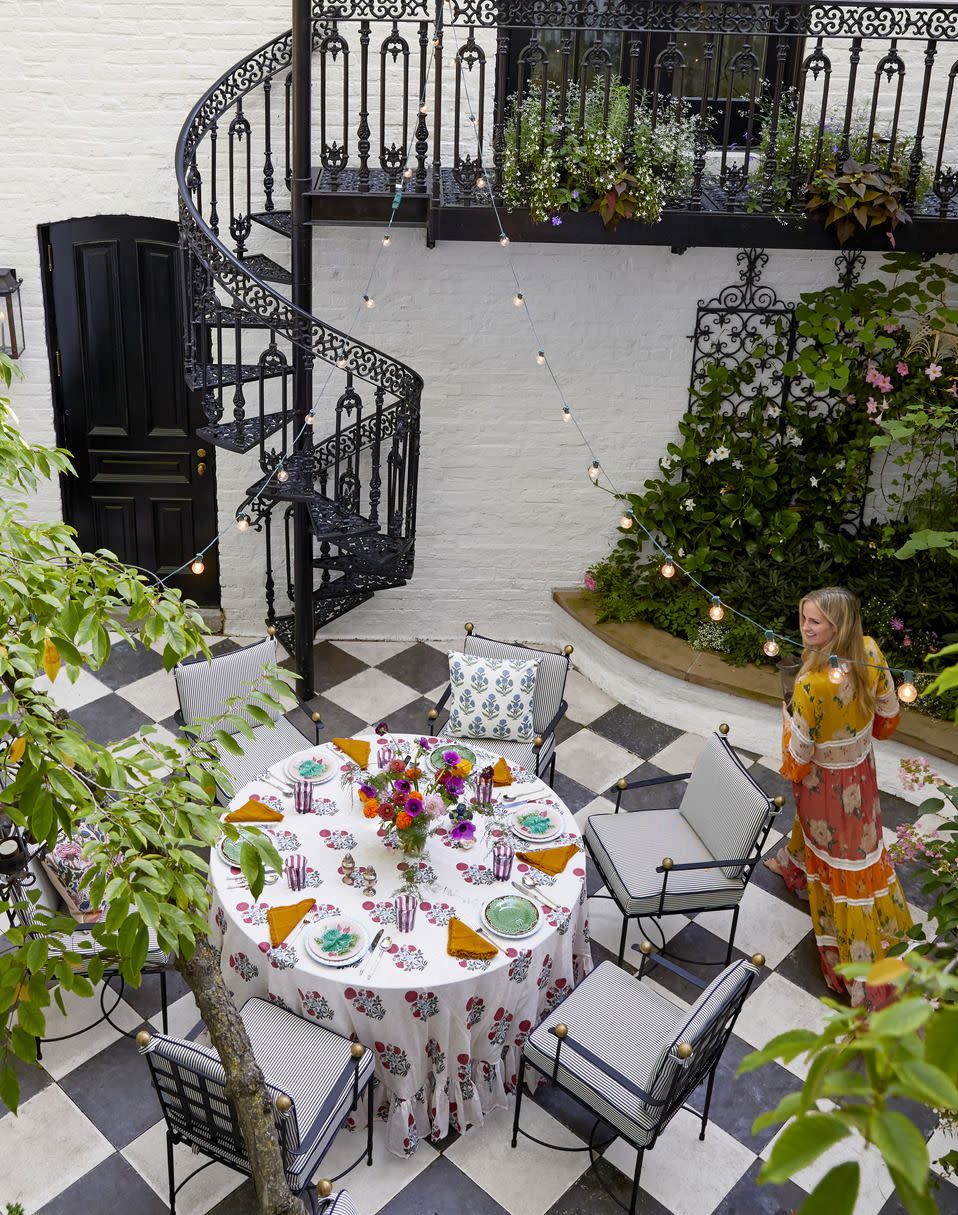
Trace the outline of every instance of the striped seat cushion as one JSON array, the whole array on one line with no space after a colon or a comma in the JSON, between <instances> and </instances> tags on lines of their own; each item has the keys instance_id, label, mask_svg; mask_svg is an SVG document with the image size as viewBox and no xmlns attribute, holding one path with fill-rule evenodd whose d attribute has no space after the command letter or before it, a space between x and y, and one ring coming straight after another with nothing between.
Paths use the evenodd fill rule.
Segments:
<instances>
[{"instance_id":1,"label":"striped seat cushion","mask_svg":"<svg viewBox=\"0 0 958 1215\"><path fill-rule=\"evenodd\" d=\"M662 1119L663 1105L647 1103L647 1098L662 1100L668 1093L678 1071L687 1065L672 1050L685 1017L682 1009L608 960L600 964L532 1033L523 1047L527 1058L551 1078L558 1041L550 1028L561 1021L568 1026L570 1040L560 1047L557 1079L560 1084L639 1147L650 1143ZM600 1061L615 1074L611 1075L593 1060Z\"/></svg>"},{"instance_id":2,"label":"striped seat cushion","mask_svg":"<svg viewBox=\"0 0 958 1215\"><path fill-rule=\"evenodd\" d=\"M708 849L677 809L664 809L615 814L596 814L589 816L584 839L606 879L607 885L626 915L652 914L658 912L663 878L655 869L667 855L677 863L713 860ZM719 867L701 870L671 871L661 911L665 913L732 907L740 901L745 887L742 877L728 878Z\"/></svg>"},{"instance_id":3,"label":"striped seat cushion","mask_svg":"<svg viewBox=\"0 0 958 1215\"><path fill-rule=\"evenodd\" d=\"M273 637L207 660L203 658L178 664L173 670L180 706L185 724L217 716L225 710L227 699L234 696L247 697L252 684L267 690L262 682L263 670L267 664L275 664L277 656L276 642ZM239 703L232 710L252 725L256 724ZM262 706L274 721L282 716L282 711ZM204 740L211 738L215 727L206 726L200 736ZM228 732L234 732L234 727L223 725Z\"/></svg>"},{"instance_id":4,"label":"striped seat cushion","mask_svg":"<svg viewBox=\"0 0 958 1215\"><path fill-rule=\"evenodd\" d=\"M709 737L693 771L680 807L680 813L716 860L748 857L773 808L767 795L748 773L738 756L724 737L714 734ZM727 878L737 878L741 873L741 867L731 866L721 870Z\"/></svg>"},{"instance_id":5,"label":"striped seat cushion","mask_svg":"<svg viewBox=\"0 0 958 1215\"><path fill-rule=\"evenodd\" d=\"M347 1190L342 1190L331 1196L322 1203L318 1209L317 1215L360 1215Z\"/></svg>"},{"instance_id":6,"label":"striped seat cushion","mask_svg":"<svg viewBox=\"0 0 958 1215\"><path fill-rule=\"evenodd\" d=\"M465 654L496 658L505 658L523 660L535 659L539 661L532 707L534 728L537 734L542 734L551 723L561 704L570 660L563 654L493 640L472 634L466 637L463 648Z\"/></svg>"},{"instance_id":7,"label":"striped seat cushion","mask_svg":"<svg viewBox=\"0 0 958 1215\"><path fill-rule=\"evenodd\" d=\"M282 716L271 726L259 726L254 728L252 739L240 734L235 736L235 740L244 749L241 756L231 755L214 739L212 744L218 755L220 763L229 775L231 788L221 787L218 791L219 801L226 803L234 792L267 768L310 744L313 739L306 738L292 722Z\"/></svg>"}]
</instances>

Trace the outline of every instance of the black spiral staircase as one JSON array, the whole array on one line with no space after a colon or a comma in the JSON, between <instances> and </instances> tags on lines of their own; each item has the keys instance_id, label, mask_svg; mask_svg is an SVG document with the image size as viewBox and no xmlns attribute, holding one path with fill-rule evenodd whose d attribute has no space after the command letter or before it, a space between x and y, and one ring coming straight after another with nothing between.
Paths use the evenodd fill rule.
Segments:
<instances>
[{"instance_id":1,"label":"black spiral staircase","mask_svg":"<svg viewBox=\"0 0 958 1215\"><path fill-rule=\"evenodd\" d=\"M413 571L422 379L411 368L318 318L311 310L312 270L309 218L311 56L329 35L326 23L313 19L306 0L293 0L293 27L232 67L196 103L181 132L176 155L184 292L186 376L191 389L200 390L208 424L197 432L202 441L235 453L254 453L258 466L237 515L241 526L266 533L266 619L294 658L304 696L312 694L312 647L315 631L370 599L375 592L404 585ZM255 249L255 233L268 231L291 242L291 268ZM262 162L253 162L253 120L260 126Z\"/></svg>"}]
</instances>

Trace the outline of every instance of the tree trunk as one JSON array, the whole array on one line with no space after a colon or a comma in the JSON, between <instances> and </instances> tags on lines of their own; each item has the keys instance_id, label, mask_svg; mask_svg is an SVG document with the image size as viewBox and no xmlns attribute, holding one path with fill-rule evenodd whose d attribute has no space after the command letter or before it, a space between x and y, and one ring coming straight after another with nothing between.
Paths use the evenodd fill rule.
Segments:
<instances>
[{"instance_id":1,"label":"tree trunk","mask_svg":"<svg viewBox=\"0 0 958 1215\"><path fill-rule=\"evenodd\" d=\"M261 1070L254 1057L244 1026L221 973L219 954L205 935L197 939L194 954L187 960L177 956L176 966L190 987L226 1073L226 1091L236 1110L246 1147L260 1215L306 1215L306 1207L290 1190L286 1179L281 1148L270 1097Z\"/></svg>"}]
</instances>

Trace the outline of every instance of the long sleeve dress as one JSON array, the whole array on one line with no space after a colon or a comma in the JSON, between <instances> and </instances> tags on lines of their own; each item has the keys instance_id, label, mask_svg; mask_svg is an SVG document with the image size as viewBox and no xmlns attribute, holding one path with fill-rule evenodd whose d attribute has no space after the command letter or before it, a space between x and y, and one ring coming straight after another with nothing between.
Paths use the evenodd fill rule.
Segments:
<instances>
[{"instance_id":1,"label":"long sleeve dress","mask_svg":"<svg viewBox=\"0 0 958 1215\"><path fill-rule=\"evenodd\" d=\"M797 813L790 840L776 855L776 868L792 891L807 895L825 981L832 990L849 995L852 1003L880 1007L894 992L843 978L834 969L839 962L871 962L884 956L887 948L913 922L884 842L872 738L888 738L898 726L899 714L894 684L878 645L869 637L864 638L869 677L876 692L876 709L872 716L854 698L853 684L846 678L837 686L830 682L826 671L812 672L796 684L792 713L784 718L782 774L793 781Z\"/></svg>"}]
</instances>

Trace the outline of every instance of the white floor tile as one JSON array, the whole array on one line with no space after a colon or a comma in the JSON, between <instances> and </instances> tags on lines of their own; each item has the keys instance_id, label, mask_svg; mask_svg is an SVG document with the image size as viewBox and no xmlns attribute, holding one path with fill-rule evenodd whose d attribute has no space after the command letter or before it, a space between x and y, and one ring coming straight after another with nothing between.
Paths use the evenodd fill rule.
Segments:
<instances>
[{"instance_id":1,"label":"white floor tile","mask_svg":"<svg viewBox=\"0 0 958 1215\"><path fill-rule=\"evenodd\" d=\"M614 801L601 796L596 798L573 815L581 831L585 831L590 815L595 814L614 813L615 809Z\"/></svg>"},{"instance_id":2,"label":"white floor tile","mask_svg":"<svg viewBox=\"0 0 958 1215\"><path fill-rule=\"evenodd\" d=\"M617 780L634 769L640 762L638 757L617 744L584 728L557 746L557 765L558 771L597 793L606 793Z\"/></svg>"},{"instance_id":3,"label":"white floor tile","mask_svg":"<svg viewBox=\"0 0 958 1215\"><path fill-rule=\"evenodd\" d=\"M617 957L623 917L612 898L597 897L605 892L604 887L589 899L589 917L590 937L609 950ZM646 917L644 930L635 919L630 920L626 941L625 961L633 966L639 966L640 956L631 947L640 943L648 935L653 944L657 946L661 943L661 937ZM662 917L658 922L667 942L691 922L687 916L679 914Z\"/></svg>"},{"instance_id":4,"label":"white floor tile","mask_svg":"<svg viewBox=\"0 0 958 1215\"><path fill-rule=\"evenodd\" d=\"M854 1209L854 1215L877 1215L894 1192L894 1186L880 1153L873 1147L867 1144L857 1132L853 1132L842 1140L830 1147L813 1163L793 1174L791 1180L809 1193L826 1173L838 1164L850 1161L858 1161L860 1168L860 1180L858 1196ZM762 1158L767 1160L778 1137L789 1123L786 1123L761 1153Z\"/></svg>"},{"instance_id":5,"label":"white floor tile","mask_svg":"<svg viewBox=\"0 0 958 1215\"><path fill-rule=\"evenodd\" d=\"M374 1131L374 1161L372 1167L362 1163L333 1188L347 1188L358 1211L374 1215L431 1163L439 1153L427 1142L421 1141L412 1158L402 1159L388 1152L385 1147L385 1124L377 1119ZM314 1180L335 1176L351 1165L365 1148L366 1134L365 1129L352 1131L341 1130L314 1175Z\"/></svg>"},{"instance_id":6,"label":"white floor tile","mask_svg":"<svg viewBox=\"0 0 958 1215\"><path fill-rule=\"evenodd\" d=\"M748 997L735 1025L735 1034L754 1047L759 1048L781 1033L800 1027L808 1028L817 1032L824 1028L831 1015L830 1010L817 999L781 975L772 974ZM803 1079L809 1067L803 1055L783 1066Z\"/></svg>"},{"instance_id":7,"label":"white floor tile","mask_svg":"<svg viewBox=\"0 0 958 1215\"><path fill-rule=\"evenodd\" d=\"M798 909L751 883L746 889L741 904L734 945L746 954L760 953L764 955L768 966L775 968L813 927L808 911ZM697 914L695 921L727 942L731 926L733 911L711 911Z\"/></svg>"},{"instance_id":8,"label":"white floor tile","mask_svg":"<svg viewBox=\"0 0 958 1215\"><path fill-rule=\"evenodd\" d=\"M172 716L180 706L172 673L160 670L116 690L118 694L156 722Z\"/></svg>"},{"instance_id":9,"label":"white floor tile","mask_svg":"<svg viewBox=\"0 0 958 1215\"><path fill-rule=\"evenodd\" d=\"M61 670L52 684L45 674L41 676L35 681L35 687L38 692L49 693L59 707L69 712L86 705L99 698L109 694L110 689L87 670L82 668L75 683L70 683L65 670Z\"/></svg>"},{"instance_id":10,"label":"white floor tile","mask_svg":"<svg viewBox=\"0 0 958 1215\"><path fill-rule=\"evenodd\" d=\"M332 642L338 648L371 666L378 665L409 648L413 643L409 641L392 642L388 641L346 641L337 639Z\"/></svg>"},{"instance_id":11,"label":"white floor tile","mask_svg":"<svg viewBox=\"0 0 958 1215\"><path fill-rule=\"evenodd\" d=\"M760 756L757 762L777 773L782 763L782 758L779 753L778 755L766 755Z\"/></svg>"},{"instance_id":12,"label":"white floor tile","mask_svg":"<svg viewBox=\"0 0 958 1215\"><path fill-rule=\"evenodd\" d=\"M327 698L366 722L374 723L417 698L415 690L377 669L369 668L335 686L326 693Z\"/></svg>"},{"instance_id":13,"label":"white floor tile","mask_svg":"<svg viewBox=\"0 0 958 1215\"><path fill-rule=\"evenodd\" d=\"M185 1186L176 1199L177 1215L203 1215L244 1182L243 1175L216 1162L205 1169ZM166 1124L161 1120L121 1150L122 1155L163 1199L167 1201L169 1192L167 1162ZM183 1143L174 1146L174 1170L177 1185L184 1180L204 1160Z\"/></svg>"},{"instance_id":14,"label":"white floor tile","mask_svg":"<svg viewBox=\"0 0 958 1215\"><path fill-rule=\"evenodd\" d=\"M64 1093L52 1084L23 1104L17 1116L9 1115L0 1120L0 1158L3 1162L0 1195L4 1202L20 1202L28 1213L36 1211L113 1153L113 1147Z\"/></svg>"},{"instance_id":15,"label":"white floor tile","mask_svg":"<svg viewBox=\"0 0 958 1215\"><path fill-rule=\"evenodd\" d=\"M654 1149L645 1155L640 1183L641 1188L669 1209L672 1215L710 1215L756 1158L755 1154L715 1124L709 1123L704 1141L699 1139L700 1120L687 1110L680 1110L669 1124ZM629 1178L634 1175L636 1151L618 1139L604 1154L605 1158Z\"/></svg>"},{"instance_id":16,"label":"white floor tile","mask_svg":"<svg viewBox=\"0 0 958 1215\"><path fill-rule=\"evenodd\" d=\"M706 741L701 735L685 733L650 758L649 762L666 772L671 774L691 772L694 768Z\"/></svg>"},{"instance_id":17,"label":"white floor tile","mask_svg":"<svg viewBox=\"0 0 958 1215\"><path fill-rule=\"evenodd\" d=\"M42 1064L52 1077L58 1080L119 1038L121 1034L108 1023L104 1021L75 1037L59 1042L44 1042L42 1046ZM83 998L64 992L64 1002L68 1016L63 1016L53 1001L47 1011L47 1033L53 1037L69 1034L92 1024L100 1015L99 997L102 986L98 985L92 998ZM110 1014L113 1021L127 1031L136 1029L142 1020L138 1013L121 998L116 1010ZM116 996L107 993L106 1008L111 1009ZM114 980L114 992L118 981Z\"/></svg>"},{"instance_id":18,"label":"white floor tile","mask_svg":"<svg viewBox=\"0 0 958 1215\"><path fill-rule=\"evenodd\" d=\"M937 1162L948 1152L958 1150L958 1133L944 1129L940 1125L933 1133L928 1142L929 1155L932 1169L941 1176L946 1177L946 1183L958 1189L958 1179L953 1175L946 1174ZM955 1204L955 1208L958 1209L958 1197L950 1194L950 1201ZM949 1191L943 1190L942 1195L948 1195ZM941 1210L945 1209L944 1205L940 1202Z\"/></svg>"},{"instance_id":19,"label":"white floor tile","mask_svg":"<svg viewBox=\"0 0 958 1215\"><path fill-rule=\"evenodd\" d=\"M169 1033L174 1036L185 1037L201 1019L200 1013L192 993L188 992L168 1006L168 1017ZM156 1030L162 1030L162 1013L159 1009L150 1019L150 1023Z\"/></svg>"},{"instance_id":20,"label":"white floor tile","mask_svg":"<svg viewBox=\"0 0 958 1215\"><path fill-rule=\"evenodd\" d=\"M587 725L615 706L615 701L576 670L570 668L566 682L564 696L569 706L567 714L571 720L580 724Z\"/></svg>"},{"instance_id":21,"label":"white floor tile","mask_svg":"<svg viewBox=\"0 0 958 1215\"><path fill-rule=\"evenodd\" d=\"M456 1142L445 1154L449 1160L464 1172L512 1215L543 1215L589 1166L588 1152L555 1152L520 1136L516 1150L510 1147L513 1110L510 1100L510 1108L496 1111L486 1118L480 1133L469 1132ZM523 1100L521 1126L531 1134L544 1141L562 1146L581 1146L583 1142L533 1101Z\"/></svg>"}]
</instances>

